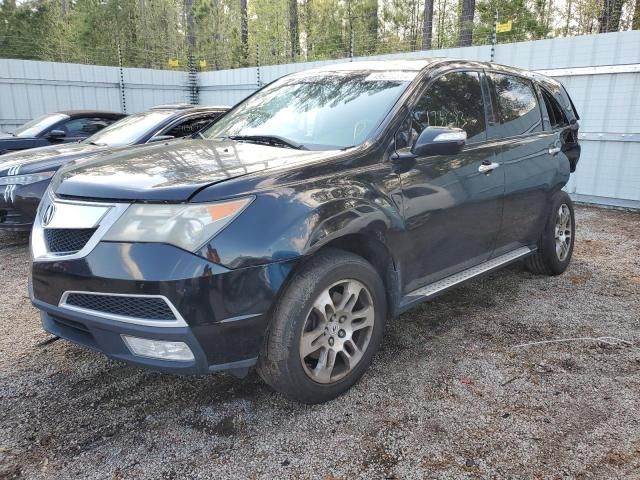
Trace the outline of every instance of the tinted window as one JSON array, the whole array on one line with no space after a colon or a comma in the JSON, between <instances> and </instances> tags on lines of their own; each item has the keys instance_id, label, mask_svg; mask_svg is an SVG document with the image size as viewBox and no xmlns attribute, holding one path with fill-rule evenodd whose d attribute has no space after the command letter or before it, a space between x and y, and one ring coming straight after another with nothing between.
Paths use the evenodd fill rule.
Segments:
<instances>
[{"instance_id":1,"label":"tinted window","mask_svg":"<svg viewBox=\"0 0 640 480\"><path fill-rule=\"evenodd\" d=\"M219 114L212 114L212 115L193 117L187 119L170 128L164 135L170 135L178 138L194 134L206 126L210 124L213 120L219 116Z\"/></svg>"},{"instance_id":2,"label":"tinted window","mask_svg":"<svg viewBox=\"0 0 640 480\"><path fill-rule=\"evenodd\" d=\"M44 115L26 123L14 131L14 135L20 137L27 137L36 136L41 134L50 127L56 123L68 117L67 115L61 114L47 114L49 115Z\"/></svg>"},{"instance_id":3,"label":"tinted window","mask_svg":"<svg viewBox=\"0 0 640 480\"><path fill-rule=\"evenodd\" d=\"M114 123L88 138L85 142L94 144L112 146L123 146L135 144L158 128L170 117L176 113L172 110L154 110L131 115Z\"/></svg>"},{"instance_id":4,"label":"tinted window","mask_svg":"<svg viewBox=\"0 0 640 480\"><path fill-rule=\"evenodd\" d=\"M372 71L342 72L338 71L314 74L308 73L285 77L264 88L241 103L203 134L210 138L220 138L232 136L273 135L282 137L311 149L330 149L347 147L363 143L380 124L417 72L391 71Z\"/></svg>"},{"instance_id":5,"label":"tinted window","mask_svg":"<svg viewBox=\"0 0 640 480\"><path fill-rule=\"evenodd\" d=\"M402 127L396 139L396 149L411 147L419 134L427 127L441 126L463 128L467 133L467 142L472 143L486 140L486 130L484 109L479 72L453 72L440 77L433 82L417 103L410 117Z\"/></svg>"},{"instance_id":6,"label":"tinted window","mask_svg":"<svg viewBox=\"0 0 640 480\"><path fill-rule=\"evenodd\" d=\"M55 128L65 131L70 136L89 136L99 131L114 121L112 120L107 120L99 118L75 118Z\"/></svg>"},{"instance_id":7,"label":"tinted window","mask_svg":"<svg viewBox=\"0 0 640 480\"><path fill-rule=\"evenodd\" d=\"M542 97L544 101L550 125L552 129L560 128L568 124L566 117L560 106L550 93L543 89L541 89Z\"/></svg>"},{"instance_id":8,"label":"tinted window","mask_svg":"<svg viewBox=\"0 0 640 480\"><path fill-rule=\"evenodd\" d=\"M497 130L496 135L502 137L508 137L530 133L542 130L542 124L541 117L532 83L526 79L510 75L490 73L490 77L495 91L497 118L501 127Z\"/></svg>"}]
</instances>

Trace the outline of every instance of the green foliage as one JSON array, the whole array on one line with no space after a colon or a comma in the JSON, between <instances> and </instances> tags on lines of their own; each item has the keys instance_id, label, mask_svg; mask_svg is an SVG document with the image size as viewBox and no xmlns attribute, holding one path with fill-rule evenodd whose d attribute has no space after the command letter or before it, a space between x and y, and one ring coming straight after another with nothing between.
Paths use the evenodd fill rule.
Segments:
<instances>
[{"instance_id":1,"label":"green foliage","mask_svg":"<svg viewBox=\"0 0 640 480\"><path fill-rule=\"evenodd\" d=\"M8 56L29 59L38 59L52 54L50 46L45 44L34 44L30 39L41 39L50 37L54 34L56 23L55 7L52 3L45 0L32 1L28 6L24 5L17 6L15 0L6 0L0 4L0 55L9 53Z\"/></svg>"},{"instance_id":2,"label":"green foliage","mask_svg":"<svg viewBox=\"0 0 640 480\"><path fill-rule=\"evenodd\" d=\"M424 0L247 0L83 0L0 0L0 58L16 58L110 65L118 65L120 52L123 66L187 69L190 51L200 69L217 69L285 63L417 50L422 44ZM501 22L512 21L513 30L498 34L498 42L502 43L627 28L640 28L640 0L611 0L605 8L600 0L477 0L472 25L472 40L475 45L491 43L496 10ZM456 47L460 40L462 0L433 0L432 48ZM194 47L190 47L187 23L193 17ZM247 30L242 29L242 3L247 4ZM291 35L292 25L298 34Z\"/></svg>"},{"instance_id":3,"label":"green foliage","mask_svg":"<svg viewBox=\"0 0 640 480\"><path fill-rule=\"evenodd\" d=\"M496 34L498 43L505 43L546 38L549 33L549 28L546 22L547 18L542 13L538 13L534 10L535 4L531 4L525 0L503 0L494 4L485 2L479 3L477 9L479 20L474 29L474 43L479 44L487 43L487 39L490 39L493 31L493 25L496 11L500 22L512 21L512 27L511 31ZM538 11L542 8L543 3L536 0Z\"/></svg>"}]
</instances>

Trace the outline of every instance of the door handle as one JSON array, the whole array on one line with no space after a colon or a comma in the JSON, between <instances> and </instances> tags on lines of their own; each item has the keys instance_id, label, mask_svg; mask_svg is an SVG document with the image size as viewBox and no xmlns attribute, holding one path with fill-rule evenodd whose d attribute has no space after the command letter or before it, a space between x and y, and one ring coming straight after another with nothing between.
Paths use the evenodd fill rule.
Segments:
<instances>
[{"instance_id":1,"label":"door handle","mask_svg":"<svg viewBox=\"0 0 640 480\"><path fill-rule=\"evenodd\" d=\"M548 151L550 155L557 155L561 150L561 148L559 147L550 147Z\"/></svg>"},{"instance_id":2,"label":"door handle","mask_svg":"<svg viewBox=\"0 0 640 480\"><path fill-rule=\"evenodd\" d=\"M495 163L488 163L486 164L484 163L479 166L478 171L481 173L489 173L495 169L499 167L499 165L501 164L493 162Z\"/></svg>"}]
</instances>

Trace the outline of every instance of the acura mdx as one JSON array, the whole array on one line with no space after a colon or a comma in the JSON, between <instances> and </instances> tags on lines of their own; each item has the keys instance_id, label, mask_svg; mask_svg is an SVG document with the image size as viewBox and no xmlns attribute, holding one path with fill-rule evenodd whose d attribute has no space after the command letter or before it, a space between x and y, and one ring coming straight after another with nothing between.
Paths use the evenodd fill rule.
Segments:
<instances>
[{"instance_id":1,"label":"acura mdx","mask_svg":"<svg viewBox=\"0 0 640 480\"><path fill-rule=\"evenodd\" d=\"M33 263L30 295L48 332L121 360L160 371L188 374L228 371L241 377L254 366L269 385L291 398L310 404L330 400L350 388L369 366L382 338L386 320L467 280L520 260L535 274L558 275L568 267L574 246L575 221L571 198L562 190L579 160L578 114L560 82L538 74L489 63L441 59L347 63L288 75L269 84L237 105L198 139L154 145L62 168L54 177L36 216L31 243Z\"/></svg>"}]
</instances>

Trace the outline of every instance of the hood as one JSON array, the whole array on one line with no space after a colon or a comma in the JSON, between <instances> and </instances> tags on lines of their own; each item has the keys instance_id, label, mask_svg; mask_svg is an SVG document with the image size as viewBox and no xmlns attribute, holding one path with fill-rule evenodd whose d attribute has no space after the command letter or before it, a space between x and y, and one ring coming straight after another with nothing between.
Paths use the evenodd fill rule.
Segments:
<instances>
[{"instance_id":1,"label":"hood","mask_svg":"<svg viewBox=\"0 0 640 480\"><path fill-rule=\"evenodd\" d=\"M55 170L66 163L79 158L105 150L107 147L98 146L86 143L73 143L29 149L5 154L0 157L0 176L5 176L10 170L13 174L24 173L31 173Z\"/></svg>"},{"instance_id":2,"label":"hood","mask_svg":"<svg viewBox=\"0 0 640 480\"><path fill-rule=\"evenodd\" d=\"M230 141L197 140L191 139L170 142L166 144L153 144L112 154L106 154L77 166L66 167L53 179L52 188L57 195L116 200L185 202L199 190L209 185L245 175L272 169L295 167L326 159L336 155L338 151L307 151Z\"/></svg>"}]
</instances>

